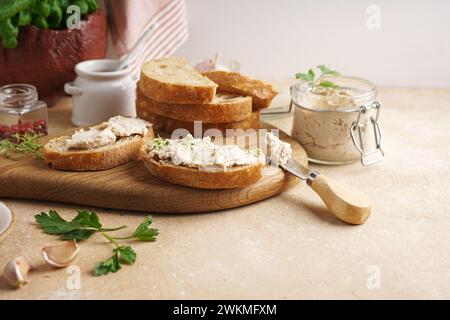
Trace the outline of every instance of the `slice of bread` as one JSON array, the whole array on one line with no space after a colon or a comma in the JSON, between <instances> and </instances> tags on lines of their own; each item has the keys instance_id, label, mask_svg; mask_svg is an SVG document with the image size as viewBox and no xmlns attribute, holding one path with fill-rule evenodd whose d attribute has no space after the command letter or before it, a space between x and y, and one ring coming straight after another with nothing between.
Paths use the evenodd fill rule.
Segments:
<instances>
[{"instance_id":1,"label":"slice of bread","mask_svg":"<svg viewBox=\"0 0 450 320\"><path fill-rule=\"evenodd\" d=\"M149 98L143 94L138 84L136 107L151 113L170 118L185 121L201 121L205 123L219 123L226 122L241 121L249 117L252 112L252 98L231 94L217 94L212 102L204 104L171 104L159 101Z\"/></svg>"},{"instance_id":2,"label":"slice of bread","mask_svg":"<svg viewBox=\"0 0 450 320\"><path fill-rule=\"evenodd\" d=\"M214 172L200 171L200 169L183 166L179 166L166 162L155 159L149 158L144 155L142 159L147 169L155 176L170 183L204 189L219 189L242 188L246 187L255 183L261 178L261 171L262 165L244 166L238 166L226 171L218 171Z\"/></svg>"},{"instance_id":3,"label":"slice of bread","mask_svg":"<svg viewBox=\"0 0 450 320\"><path fill-rule=\"evenodd\" d=\"M169 57L165 57L158 59L158 61L163 62L169 64L183 66L187 66L189 63L187 59L183 57L171 56Z\"/></svg>"},{"instance_id":4,"label":"slice of bread","mask_svg":"<svg viewBox=\"0 0 450 320\"><path fill-rule=\"evenodd\" d=\"M219 92L229 92L252 97L254 110L259 110L268 107L274 98L278 93L271 84L267 84L259 80L253 79L236 72L216 71L203 72L204 75L214 82L219 85Z\"/></svg>"},{"instance_id":5,"label":"slice of bread","mask_svg":"<svg viewBox=\"0 0 450 320\"><path fill-rule=\"evenodd\" d=\"M170 134L177 129L186 129L194 136L194 122L190 121L183 121L161 116L147 111L138 105L137 112L139 117L148 121L154 124L154 128L159 132L162 132ZM225 137L227 134L226 129L240 129L244 131L251 129L258 130L260 125L259 112L252 112L249 117L241 121L218 123L202 123L202 134L205 134L206 131L210 129L219 129ZM241 134L239 131L237 134Z\"/></svg>"},{"instance_id":6,"label":"slice of bread","mask_svg":"<svg viewBox=\"0 0 450 320\"><path fill-rule=\"evenodd\" d=\"M139 135L133 135L129 137L120 138L113 144L93 149L85 150L73 150L67 149L67 140L71 136L64 136L52 139L44 146L43 155L45 160L53 169L69 171L93 171L104 170L112 168L137 159L139 158L139 151L145 140L154 138L153 128L150 126L145 136Z\"/></svg>"},{"instance_id":7,"label":"slice of bread","mask_svg":"<svg viewBox=\"0 0 450 320\"><path fill-rule=\"evenodd\" d=\"M146 62L142 67L140 81L140 87L143 93L149 97L155 100L168 103L203 104L212 101L216 93L217 85L186 64L184 64L182 59L178 58L167 58Z\"/></svg>"},{"instance_id":8,"label":"slice of bread","mask_svg":"<svg viewBox=\"0 0 450 320\"><path fill-rule=\"evenodd\" d=\"M174 164L170 158L162 160L157 154L152 152L153 145L154 141L147 140L142 147L140 152L141 158L149 171L155 176L161 179L175 184L204 189L217 189L240 188L246 187L258 181L261 177L261 168L265 165L264 161L256 161L251 164L234 165L225 168L221 167L204 165L201 170L199 167ZM182 152L184 160L188 158L184 153L185 149ZM177 147L171 147L169 152L173 152ZM200 153L208 152L204 150Z\"/></svg>"}]
</instances>

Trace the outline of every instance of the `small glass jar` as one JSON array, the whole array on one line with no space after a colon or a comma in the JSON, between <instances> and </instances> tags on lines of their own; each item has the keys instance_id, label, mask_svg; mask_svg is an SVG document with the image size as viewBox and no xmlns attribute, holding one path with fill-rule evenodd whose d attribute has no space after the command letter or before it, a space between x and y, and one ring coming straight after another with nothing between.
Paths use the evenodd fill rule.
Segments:
<instances>
[{"instance_id":1,"label":"small glass jar","mask_svg":"<svg viewBox=\"0 0 450 320\"><path fill-rule=\"evenodd\" d=\"M223 59L220 55L216 55L213 59L206 58L197 62L192 64L193 68L200 72L205 72L215 70L225 71L232 72L239 72L241 68L240 64L237 60L229 59Z\"/></svg>"},{"instance_id":2,"label":"small glass jar","mask_svg":"<svg viewBox=\"0 0 450 320\"><path fill-rule=\"evenodd\" d=\"M374 85L369 81L355 77L337 76L327 76L322 79L337 84L338 88L313 87L311 82L299 82L291 87L291 93L292 103L295 107L292 135L303 147L307 153L310 161L321 164L339 165L352 163L359 160L364 165L369 165L381 161L384 155L381 145L381 129L378 121L381 105L377 100L377 91Z\"/></svg>"},{"instance_id":3,"label":"small glass jar","mask_svg":"<svg viewBox=\"0 0 450 320\"><path fill-rule=\"evenodd\" d=\"M45 102L38 100L38 93L34 86L26 84L13 84L0 87L0 141L4 139L8 139L17 135L29 134L44 135L48 134L47 106Z\"/></svg>"}]
</instances>

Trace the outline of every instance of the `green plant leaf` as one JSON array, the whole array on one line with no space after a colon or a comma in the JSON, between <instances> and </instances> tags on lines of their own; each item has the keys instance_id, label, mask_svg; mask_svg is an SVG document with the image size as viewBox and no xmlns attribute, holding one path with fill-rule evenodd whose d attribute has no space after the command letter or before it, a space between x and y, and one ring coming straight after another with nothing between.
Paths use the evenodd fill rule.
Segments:
<instances>
[{"instance_id":1,"label":"green plant leaf","mask_svg":"<svg viewBox=\"0 0 450 320\"><path fill-rule=\"evenodd\" d=\"M91 227L97 229L101 229L102 225L99 221L99 219L97 214L98 213L84 209L82 210L78 210L78 214L72 221L80 224L86 227Z\"/></svg>"},{"instance_id":2,"label":"green plant leaf","mask_svg":"<svg viewBox=\"0 0 450 320\"><path fill-rule=\"evenodd\" d=\"M62 235L61 238L63 240L74 240L81 241L89 239L96 231L97 230L91 229L77 229Z\"/></svg>"},{"instance_id":3,"label":"green plant leaf","mask_svg":"<svg viewBox=\"0 0 450 320\"><path fill-rule=\"evenodd\" d=\"M128 264L130 265L135 263L136 259L136 252L129 246L121 246L113 249L113 255L108 259L102 262L96 264L94 271L95 276L105 275L109 273L114 273L121 269L121 264Z\"/></svg>"},{"instance_id":4,"label":"green plant leaf","mask_svg":"<svg viewBox=\"0 0 450 320\"><path fill-rule=\"evenodd\" d=\"M24 10L31 8L35 2L35 0L1 0L0 7L0 20L5 20L12 17L21 11Z\"/></svg>"},{"instance_id":5,"label":"green plant leaf","mask_svg":"<svg viewBox=\"0 0 450 320\"><path fill-rule=\"evenodd\" d=\"M7 158L11 158L14 160L18 160L28 155L34 154L36 158L41 158L42 154L43 145L39 143L39 139L41 135L26 133L24 134L13 134L9 139L5 139L0 142L0 155Z\"/></svg>"},{"instance_id":6,"label":"green plant leaf","mask_svg":"<svg viewBox=\"0 0 450 320\"><path fill-rule=\"evenodd\" d=\"M95 267L94 272L95 276L99 276L108 274L109 272L114 273L120 270L122 268L121 267L118 256L116 252L114 252L114 254L108 259L102 262L97 263Z\"/></svg>"},{"instance_id":7,"label":"green plant leaf","mask_svg":"<svg viewBox=\"0 0 450 320\"><path fill-rule=\"evenodd\" d=\"M160 233L158 229L149 228L149 227L152 223L152 218L151 216L147 216L144 221L144 222L139 225L134 232L131 237L134 238L138 239L142 241L154 241L156 240L156 236Z\"/></svg>"},{"instance_id":8,"label":"green plant leaf","mask_svg":"<svg viewBox=\"0 0 450 320\"><path fill-rule=\"evenodd\" d=\"M321 71L322 75L330 75L339 76L340 74L340 73L336 71L331 69L325 65L318 65L317 68Z\"/></svg>"},{"instance_id":9,"label":"green plant leaf","mask_svg":"<svg viewBox=\"0 0 450 320\"><path fill-rule=\"evenodd\" d=\"M54 210L50 210L48 214L42 211L40 214L35 215L35 219L37 223L41 226L46 233L53 234L63 234L71 232L80 228L79 224L75 222L69 222L65 220Z\"/></svg>"},{"instance_id":10,"label":"green plant leaf","mask_svg":"<svg viewBox=\"0 0 450 320\"><path fill-rule=\"evenodd\" d=\"M318 86L319 86L327 88L335 88L335 89L339 88L339 85L336 84L330 81L324 80L325 81L321 81Z\"/></svg>"},{"instance_id":11,"label":"green plant leaf","mask_svg":"<svg viewBox=\"0 0 450 320\"><path fill-rule=\"evenodd\" d=\"M296 78L301 80L308 81L314 81L315 77L315 74L313 69L309 69L307 73L298 73L296 74Z\"/></svg>"},{"instance_id":12,"label":"green plant leaf","mask_svg":"<svg viewBox=\"0 0 450 320\"><path fill-rule=\"evenodd\" d=\"M56 211L50 210L48 214L42 211L40 214L35 215L35 220L46 233L50 234L54 234L61 235L61 240L86 240L92 236L97 230L90 228L86 228L83 224L76 220L68 221L64 220Z\"/></svg>"},{"instance_id":13,"label":"green plant leaf","mask_svg":"<svg viewBox=\"0 0 450 320\"><path fill-rule=\"evenodd\" d=\"M298 79L305 81L313 81L314 79L315 78L311 78L309 74L302 73L298 73L294 76Z\"/></svg>"},{"instance_id":14,"label":"green plant leaf","mask_svg":"<svg viewBox=\"0 0 450 320\"><path fill-rule=\"evenodd\" d=\"M131 246L123 246L115 249L117 252L119 256L119 261L122 263L127 264L131 264L135 263L137 254Z\"/></svg>"}]
</instances>

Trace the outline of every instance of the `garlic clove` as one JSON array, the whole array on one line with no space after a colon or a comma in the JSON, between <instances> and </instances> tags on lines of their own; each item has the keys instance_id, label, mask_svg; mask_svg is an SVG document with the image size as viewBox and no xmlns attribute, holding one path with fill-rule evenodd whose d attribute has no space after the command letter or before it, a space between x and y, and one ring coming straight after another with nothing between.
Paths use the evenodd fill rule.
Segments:
<instances>
[{"instance_id":1,"label":"garlic clove","mask_svg":"<svg viewBox=\"0 0 450 320\"><path fill-rule=\"evenodd\" d=\"M69 266L72 261L78 256L79 252L79 247L76 242L76 240L68 241L63 244L51 246L46 247L42 249L43 257L46 263L54 267L61 268Z\"/></svg>"},{"instance_id":2,"label":"garlic clove","mask_svg":"<svg viewBox=\"0 0 450 320\"><path fill-rule=\"evenodd\" d=\"M24 257L20 256L13 259L8 262L4 269L4 273L3 275L6 280L8 284L16 288L19 288L27 284L27 276L30 269L30 265Z\"/></svg>"}]
</instances>

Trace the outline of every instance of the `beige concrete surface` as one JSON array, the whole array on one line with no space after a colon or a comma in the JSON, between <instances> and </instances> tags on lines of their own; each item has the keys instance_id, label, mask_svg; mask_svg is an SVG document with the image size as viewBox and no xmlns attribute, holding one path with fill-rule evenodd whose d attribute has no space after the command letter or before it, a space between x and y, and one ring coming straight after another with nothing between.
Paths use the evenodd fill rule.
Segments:
<instances>
[{"instance_id":1,"label":"beige concrete surface","mask_svg":"<svg viewBox=\"0 0 450 320\"><path fill-rule=\"evenodd\" d=\"M383 103L381 120L384 131L383 145L387 158L380 164L370 167L363 167L358 163L340 167L311 166L330 176L358 187L369 195L374 205L372 216L364 226L347 226L328 214L319 198L304 184L269 200L236 209L210 213L184 215L154 214L154 225L161 230L156 243L132 243L138 254L136 265L125 267L117 273L97 278L91 275L95 262L109 257L111 249L99 235L81 245L81 254L74 263L81 270L81 290L70 290L66 283L71 280L66 269L55 270L42 265L40 247L58 242L54 237L42 234L33 221L33 214L55 208L65 217L72 217L74 207L51 203L2 199L15 213L15 224L0 241L0 266L16 255L26 255L38 268L31 273L29 285L19 290L11 290L2 282L0 286L0 299L120 299L228 299L232 298L303 299L336 298L341 299L450 298L450 89L382 89L380 98ZM138 225L144 215L131 212L98 210L105 225ZM63 99L49 114L53 133L68 125L69 100ZM288 131L291 124L290 116L272 116L270 122ZM63 124L56 125L61 119L65 119Z\"/></svg>"}]
</instances>

